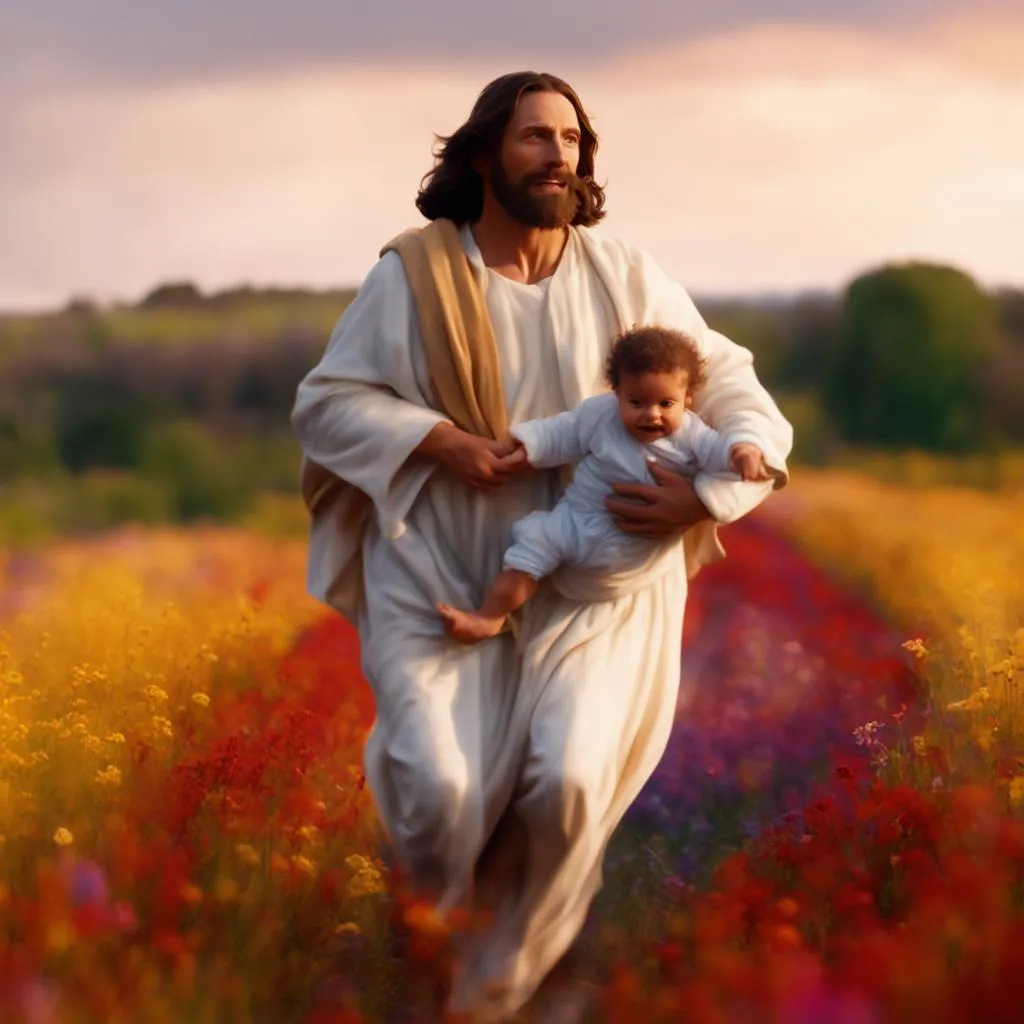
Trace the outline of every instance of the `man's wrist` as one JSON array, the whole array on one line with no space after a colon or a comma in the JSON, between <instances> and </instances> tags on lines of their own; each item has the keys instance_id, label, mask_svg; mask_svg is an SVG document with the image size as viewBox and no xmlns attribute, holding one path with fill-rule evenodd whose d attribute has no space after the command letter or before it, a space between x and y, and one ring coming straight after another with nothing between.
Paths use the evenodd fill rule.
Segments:
<instances>
[{"instance_id":1,"label":"man's wrist","mask_svg":"<svg viewBox=\"0 0 1024 1024\"><path fill-rule=\"evenodd\" d=\"M694 506L693 513L689 518L683 529L687 530L705 521L714 521L714 517L702 499L700 493L694 487Z\"/></svg>"},{"instance_id":2,"label":"man's wrist","mask_svg":"<svg viewBox=\"0 0 1024 1024\"><path fill-rule=\"evenodd\" d=\"M450 421L441 421L434 425L415 449L416 454L437 460L441 459L450 450L452 441L461 432Z\"/></svg>"}]
</instances>

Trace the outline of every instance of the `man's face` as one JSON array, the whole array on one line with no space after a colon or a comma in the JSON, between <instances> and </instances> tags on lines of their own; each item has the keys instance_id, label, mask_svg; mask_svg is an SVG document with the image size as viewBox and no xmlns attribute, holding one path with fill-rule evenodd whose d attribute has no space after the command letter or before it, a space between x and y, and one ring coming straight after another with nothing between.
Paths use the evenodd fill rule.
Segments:
<instances>
[{"instance_id":1,"label":"man's face","mask_svg":"<svg viewBox=\"0 0 1024 1024\"><path fill-rule=\"evenodd\" d=\"M531 227L552 229L568 226L576 214L581 183L576 176L581 135L578 119L572 103L558 92L531 92L523 95L505 132L499 156L490 166L489 184L496 200L514 218Z\"/></svg>"},{"instance_id":2,"label":"man's face","mask_svg":"<svg viewBox=\"0 0 1024 1024\"><path fill-rule=\"evenodd\" d=\"M689 380L686 371L663 373L650 373L622 376L617 391L621 421L631 435L642 442L650 442L673 434L682 423L683 415L692 402L688 392Z\"/></svg>"}]
</instances>

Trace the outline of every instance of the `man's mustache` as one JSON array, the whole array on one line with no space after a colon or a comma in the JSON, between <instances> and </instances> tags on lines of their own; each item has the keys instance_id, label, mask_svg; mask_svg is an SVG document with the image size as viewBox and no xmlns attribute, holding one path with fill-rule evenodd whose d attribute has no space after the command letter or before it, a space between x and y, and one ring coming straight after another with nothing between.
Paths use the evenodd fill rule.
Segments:
<instances>
[{"instance_id":1,"label":"man's mustache","mask_svg":"<svg viewBox=\"0 0 1024 1024\"><path fill-rule=\"evenodd\" d=\"M557 182L567 186L572 189L576 189L582 185L582 181L578 176L571 172L565 171L559 172L542 172L531 175L526 182L527 185L539 184L545 182Z\"/></svg>"}]
</instances>

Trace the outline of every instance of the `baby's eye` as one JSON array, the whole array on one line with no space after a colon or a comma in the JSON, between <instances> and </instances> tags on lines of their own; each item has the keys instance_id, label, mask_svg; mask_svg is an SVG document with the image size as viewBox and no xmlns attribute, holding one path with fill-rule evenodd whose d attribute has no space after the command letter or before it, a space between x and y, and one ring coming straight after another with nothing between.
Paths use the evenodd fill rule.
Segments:
<instances>
[{"instance_id":1,"label":"baby's eye","mask_svg":"<svg viewBox=\"0 0 1024 1024\"><path fill-rule=\"evenodd\" d=\"M673 400L662 400L661 404L663 408L670 408L675 404Z\"/></svg>"}]
</instances>

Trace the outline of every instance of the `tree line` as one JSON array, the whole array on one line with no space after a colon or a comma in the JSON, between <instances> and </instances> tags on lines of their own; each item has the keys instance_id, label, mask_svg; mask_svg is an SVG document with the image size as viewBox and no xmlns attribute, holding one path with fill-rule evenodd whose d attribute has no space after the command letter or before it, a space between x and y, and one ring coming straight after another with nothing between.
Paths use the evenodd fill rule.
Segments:
<instances>
[{"instance_id":1,"label":"tree line","mask_svg":"<svg viewBox=\"0 0 1024 1024\"><path fill-rule=\"evenodd\" d=\"M316 323L287 315L288 303L302 303L302 293L241 289L208 297L188 282L168 282L135 306L130 331L119 335L118 318L81 300L28 326L22 320L19 344L0 321L0 486L19 480L117 473L137 476L159 492L162 509L176 519L236 513L263 490L295 491L299 454L290 433L289 416L299 381L322 354L332 322L351 299L351 292L318 297L331 320ZM759 376L785 407L803 410L797 423L798 457L823 459L844 446L966 454L1024 443L1024 290L985 291L968 275L954 267L916 263L875 268L856 278L839 294L810 294L775 303L699 301L698 306L711 326L753 350ZM278 310L259 333L239 329L249 309L270 303ZM202 335L189 336L189 313L208 313ZM180 323L179 338L166 339Z\"/></svg>"}]
</instances>

